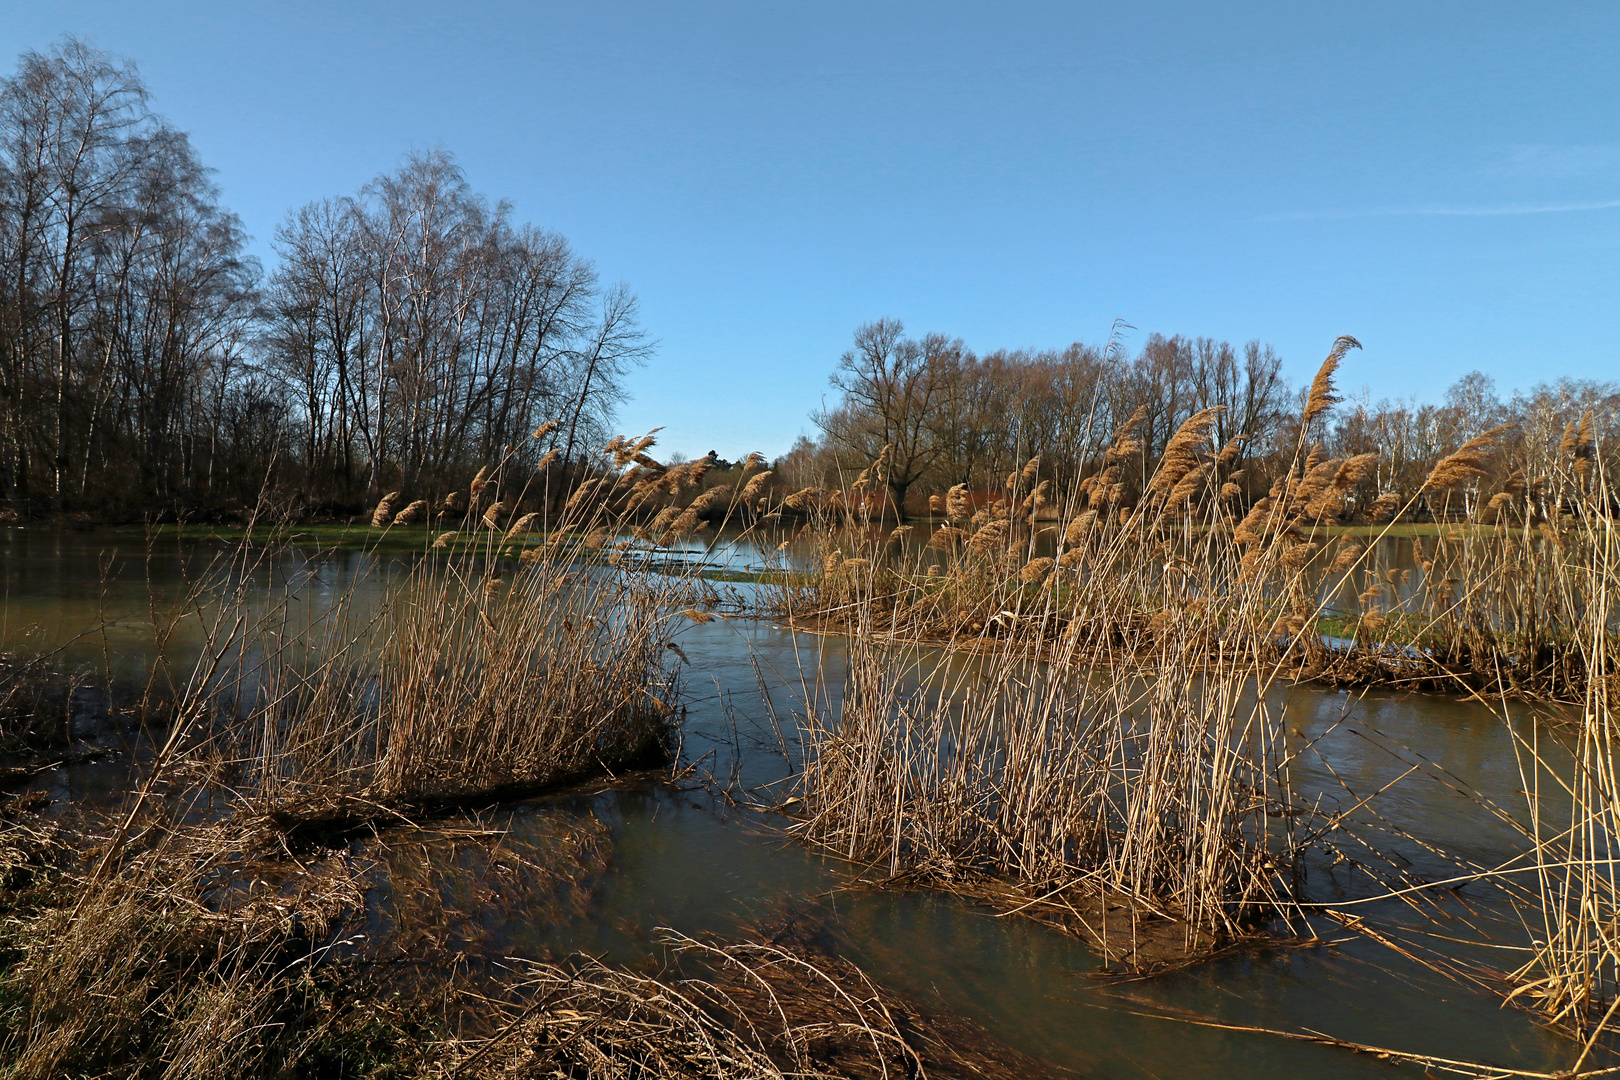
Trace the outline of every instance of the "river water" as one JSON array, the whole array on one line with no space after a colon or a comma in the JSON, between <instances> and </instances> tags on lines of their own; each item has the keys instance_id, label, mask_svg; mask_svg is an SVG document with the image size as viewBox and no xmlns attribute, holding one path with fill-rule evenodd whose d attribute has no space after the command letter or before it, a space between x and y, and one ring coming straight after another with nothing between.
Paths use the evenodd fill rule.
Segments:
<instances>
[{"instance_id":1,"label":"river water","mask_svg":"<svg viewBox=\"0 0 1620 1080\"><path fill-rule=\"evenodd\" d=\"M874 979L931 1006L967 1015L1001 1040L1065 1072L1098 1077L1347 1077L1386 1074L1388 1063L1340 1049L1165 1019L1166 1014L1216 1024L1320 1033L1373 1046L1538 1071L1568 1067L1577 1049L1485 989L1444 977L1326 919L1317 930L1335 945L1253 952L1151 980L1113 983L1091 977L1100 960L1076 939L948 896L858 888L859 870L818 855L791 840L782 817L741 808L698 784L648 784L520 803L480 819L542 849L556 835L597 829L607 849L586 904L504 911L497 945L508 955L545 955L580 950L629 964L658 954L659 928L736 938L744 925L791 916L814 928L828 947L860 964ZM1278 697L1302 739L1329 733L1295 775L1299 790L1347 804L1381 789L1374 806L1398 836L1389 841L1411 873L1434 879L1455 872L1429 846L1486 867L1503 863L1523 846L1509 826L1481 808L1469 791L1523 817L1522 783L1505 721L1482 704L1434 697L1343 693L1295 686ZM0 650L60 648L64 663L110 669L115 679L140 681L154 664L153 634L219 549L170 541L149 549L139 536L0 529ZM818 677L834 698L844 676L838 639L793 634L763 619L719 618L685 627L677 638L688 661L682 755L746 801L775 802L788 769L777 732ZM1349 906L1371 925L1471 939L1483 928L1502 943L1526 940L1509 903L1490 886L1469 885L1446 910L1453 924L1420 921L1402 900ZM306 575L300 618L315 619L354 582L377 580L371 555L337 552L310 563L286 555L285 569ZM128 774L116 758L41 774L34 783L59 802L115 795ZM1377 891L1350 863L1311 869L1307 898L1341 906ZM1442 944L1448 955L1490 967L1514 967L1514 954ZM173 660L183 660L188 644L183 634L167 646Z\"/></svg>"}]
</instances>

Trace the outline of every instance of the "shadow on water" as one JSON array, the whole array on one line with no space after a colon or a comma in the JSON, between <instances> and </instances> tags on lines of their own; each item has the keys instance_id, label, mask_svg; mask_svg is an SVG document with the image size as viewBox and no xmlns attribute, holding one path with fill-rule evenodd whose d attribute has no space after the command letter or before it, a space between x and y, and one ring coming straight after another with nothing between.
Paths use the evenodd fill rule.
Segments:
<instances>
[{"instance_id":1,"label":"shadow on water","mask_svg":"<svg viewBox=\"0 0 1620 1080\"><path fill-rule=\"evenodd\" d=\"M794 844L780 816L746 808L779 803L790 764L782 742L805 686L835 699L843 677L843 652L836 638L794 636L765 620L723 619L688 625L677 638L688 662L682 752L695 774L506 805L468 818L468 828L494 831L535 866L568 864L570 872L527 893L520 876L485 876L477 889L446 883L473 879L439 872L468 857L453 841L395 850L367 904L374 928L404 904L435 905L462 946L498 956L556 957L578 950L633 966L660 955L659 928L734 938L745 928L797 920L828 950L856 961L882 984L970 1017L1013 1046L1063 1069L1088 1075L1125 1077L1352 1076L1383 1074L1388 1066L1370 1055L1141 1015L1171 1015L1228 1025L1316 1032L1383 1047L1549 1072L1569 1063L1571 1046L1489 992L1441 976L1327 920L1317 930L1334 945L1254 952L1140 983L1099 981L1099 958L1073 938L945 895L856 888L859 871ZM1508 733L1489 709L1457 700L1377 694L1358 697L1298 687L1280 692L1294 737L1320 749L1301 758L1294 783L1328 807L1350 805L1375 791L1404 873L1431 880L1452 871L1425 843L1480 866L1496 866L1519 851L1513 829L1484 810L1471 792L1522 815L1521 783ZM0 651L68 645L62 655L76 665L110 664L118 678L138 680L151 673L154 612L177 600L214 552L176 545L148 554L136 539L4 530L0 534L4 581ZM1464 937L1465 922L1516 926L1503 895L1483 886L1466 886L1450 910L1456 931L1420 918L1400 899L1355 907L1366 920ZM114 757L46 771L30 783L59 804L116 799L128 788L129 760ZM365 569L366 555L339 553L306 566L289 556L282 572L305 575L303 618L313 619ZM1373 880L1353 862L1309 868L1306 898L1336 905L1376 892Z\"/></svg>"}]
</instances>

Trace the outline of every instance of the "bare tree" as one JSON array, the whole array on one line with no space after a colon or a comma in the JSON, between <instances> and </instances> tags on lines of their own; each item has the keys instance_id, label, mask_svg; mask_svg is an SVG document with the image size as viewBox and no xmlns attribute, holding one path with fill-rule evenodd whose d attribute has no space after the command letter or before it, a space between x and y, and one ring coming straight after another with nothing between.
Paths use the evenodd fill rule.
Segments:
<instances>
[{"instance_id":1,"label":"bare tree","mask_svg":"<svg viewBox=\"0 0 1620 1080\"><path fill-rule=\"evenodd\" d=\"M19 509L230 507L253 499L266 479L294 483L311 497L350 504L385 482L422 485L460 478L513 446L535 458L564 439L559 431L544 445L526 437L546 418L564 423L571 449L604 433L629 370L651 353L628 288L600 289L595 269L554 232L513 223L511 207L476 194L448 152L416 153L351 197L320 200L291 213L273 237L278 263L261 298L259 265L244 254L244 238L186 137L154 115L134 67L69 38L47 54L25 53L12 77L0 81L0 495Z\"/></svg>"},{"instance_id":2,"label":"bare tree","mask_svg":"<svg viewBox=\"0 0 1620 1080\"><path fill-rule=\"evenodd\" d=\"M905 337L903 324L899 320L882 319L862 325L855 333L854 348L844 353L830 383L845 395L842 406L813 414L813 419L832 440L870 463L888 448L885 479L896 516L905 518L905 500L911 486L924 477L946 452L936 414L941 404L950 400L950 385L957 373L963 353L962 342L932 333L917 341Z\"/></svg>"}]
</instances>

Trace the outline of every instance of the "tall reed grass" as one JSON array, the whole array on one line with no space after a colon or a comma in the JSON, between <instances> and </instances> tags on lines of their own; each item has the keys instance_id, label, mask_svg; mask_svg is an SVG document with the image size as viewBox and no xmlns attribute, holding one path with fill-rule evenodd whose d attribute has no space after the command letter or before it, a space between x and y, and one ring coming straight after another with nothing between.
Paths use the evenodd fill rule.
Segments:
<instances>
[{"instance_id":1,"label":"tall reed grass","mask_svg":"<svg viewBox=\"0 0 1620 1080\"><path fill-rule=\"evenodd\" d=\"M281 546L245 542L202 573L159 633L153 680L173 722L151 728L126 804L75 834L3 844L7 881L32 882L28 894L6 893L7 1009L0 1026L5 1076L110 1075L282 1075L306 1052L346 1037L329 1003L353 1000L333 974L367 936L352 933L378 883L351 860L329 855L355 835L385 832L457 806L481 806L556 784L669 762L681 688L669 641L688 595L682 576L650 574L604 555L591 536L628 530L613 474L593 481L547 521L536 511L505 522L502 505L523 505L535 477L510 478L501 462L479 474L445 520L454 536L404 567L364 555L353 579L331 581L331 565ZM430 509L390 492L370 520L379 531L408 526ZM193 641L191 659L176 652L181 639ZM526 534L549 525L540 544Z\"/></svg>"},{"instance_id":2,"label":"tall reed grass","mask_svg":"<svg viewBox=\"0 0 1620 1080\"><path fill-rule=\"evenodd\" d=\"M794 614L802 625L832 625L852 632L850 672L839 707L810 703L802 787L805 835L845 856L970 892L989 880L1015 883L1023 911L1065 909L1108 959L1140 972L1225 946L1288 908L1294 852L1282 714L1267 699L1289 643L1303 637L1294 613L1309 610L1301 551L1308 547L1293 519L1261 514L1236 541L1218 491L1223 479L1204 457L1213 411L1196 415L1172 438L1141 505L1117 506L1120 484L1104 475L1066 496L1072 519L1050 557L1037 554L1043 489L1037 461L1009 476L1002 502L935 534L930 546L944 566L878 543L852 557L832 548L823 561L826 602ZM1116 435L1110 457L1127 462L1140 451L1132 419ZM1123 948L1101 927L1113 913L1128 943ZM953 665L949 657L962 648L976 655L972 665ZM1163 949L1166 923L1180 942Z\"/></svg>"},{"instance_id":3,"label":"tall reed grass","mask_svg":"<svg viewBox=\"0 0 1620 1080\"><path fill-rule=\"evenodd\" d=\"M851 604L852 571L873 563L863 602L880 611L886 632L961 649L977 639L1017 637L1036 655L1074 634L1102 649L1150 654L1157 648L1153 626L1175 619L1182 603L1213 603L1221 634L1248 640L1299 679L1578 702L1584 690L1588 659L1573 630L1584 621L1587 595L1570 568L1591 541L1586 521L1615 513L1614 495L1595 489L1597 449L1576 439L1548 452L1545 477L1493 474L1502 429L1487 432L1438 463L1420 495L1441 517L1417 536L1397 519L1418 501L1387 494L1362 507L1352 500L1377 466L1375 455L1326 459L1303 431L1293 465L1265 498L1243 507L1235 457L1206 443L1211 416L1192 416L1156 462L1143 462L1134 417L1118 431L1100 469L1059 498L1034 468L1013 472L998 500L971 513L965 488L935 500L946 521L902 544L871 529L869 505L857 492L798 492L786 501L810 514L823 573L813 590L781 600L802 626L854 627L862 616ZM1132 502L1126 480L1139 473L1143 496ZM1346 536L1345 520L1368 522ZM1045 612L1039 619L1021 618L1033 606ZM1265 595L1247 595L1257 582Z\"/></svg>"},{"instance_id":4,"label":"tall reed grass","mask_svg":"<svg viewBox=\"0 0 1620 1080\"><path fill-rule=\"evenodd\" d=\"M1539 738L1521 739L1521 758L1539 903L1527 913L1533 936L1532 958L1510 976L1517 985L1511 997L1537 1007L1556 1024L1575 1029L1587 1038L1588 1051L1606 1031L1612 1031L1620 1000L1620 897L1615 862L1620 843L1620 759L1616 751L1616 705L1620 690L1620 650L1616 650L1616 631L1620 624L1620 541L1614 518L1600 512L1612 499L1606 469L1593 470L1575 508L1576 528L1557 545L1564 556L1563 573L1569 592L1580 597L1580 619L1569 627L1583 669L1585 691L1573 724L1552 734L1569 749L1573 767L1563 764L1564 755L1545 751ZM1568 800L1567 822L1550 815L1548 806Z\"/></svg>"},{"instance_id":5,"label":"tall reed grass","mask_svg":"<svg viewBox=\"0 0 1620 1080\"><path fill-rule=\"evenodd\" d=\"M1620 545L1602 448L1578 432L1545 455L1547 476L1499 475L1493 455L1504 431L1488 431L1436 465L1422 493L1443 521L1417 536L1395 524L1412 503L1386 494L1362 509L1347 501L1375 466L1372 456L1328 460L1312 442L1308 421L1331 405L1338 347L1317 377L1292 466L1265 498L1243 507L1230 453L1207 443L1208 415L1193 416L1156 463L1142 463L1133 419L1119 429L1100 469L1067 494L1042 491L1038 462L1010 475L1000 499L975 511L963 488L936 499L937 522L919 546L873 528L860 493L795 492L822 572L812 588L783 593L779 601L799 628L850 634L850 670L841 701L808 700L800 830L811 840L894 879L955 888L1034 915L1069 907L1067 925L1093 938L1106 958L1138 972L1172 964L1167 952L1114 944L1099 923L1167 920L1190 955L1238 940L1268 919L1309 935L1295 871L1327 830L1291 790L1296 756L1272 688L1297 679L1456 693L1487 701L1577 702L1575 716L1551 710L1530 728L1509 727L1522 752L1528 817L1492 807L1524 832L1524 853L1499 869L1471 867L1462 880L1498 880L1532 931L1522 967L1497 973L1509 999L1585 1036L1576 1071L1620 1016L1620 902L1613 865L1620 829L1613 707L1620 681ZM1349 536L1338 523L1356 513L1376 523ZM1126 475L1140 469L1142 499L1128 500ZM1572 806L1567 822L1550 815L1553 804Z\"/></svg>"}]
</instances>

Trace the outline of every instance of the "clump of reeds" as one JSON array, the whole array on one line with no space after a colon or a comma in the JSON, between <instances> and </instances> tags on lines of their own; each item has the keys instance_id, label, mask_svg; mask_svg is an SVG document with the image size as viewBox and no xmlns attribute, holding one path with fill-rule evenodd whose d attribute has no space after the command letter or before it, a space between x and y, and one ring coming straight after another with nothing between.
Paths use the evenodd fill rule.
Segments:
<instances>
[{"instance_id":1,"label":"clump of reeds","mask_svg":"<svg viewBox=\"0 0 1620 1080\"><path fill-rule=\"evenodd\" d=\"M182 824L183 806L167 806L146 821L140 849L106 874L83 876L72 870L83 858L57 858L49 886L26 905L8 899L0 940L8 956L7 1008L0 1016L0 1044L9 1077L284 1076L305 1071L404 1078L652 1075L705 1077L1038 1076L1041 1068L962 1021L931 1014L878 987L849 962L812 953L784 934L726 945L669 935L666 970L651 976L577 956L551 963L543 956L493 958L486 931L509 912L532 923L581 917L609 862L604 825L563 817L553 831L518 847L487 830L449 821L442 830L394 821L353 845L339 834L289 855L286 837L240 816L204 826ZM381 889L384 902L368 906L367 893Z\"/></svg>"},{"instance_id":2,"label":"clump of reeds","mask_svg":"<svg viewBox=\"0 0 1620 1080\"><path fill-rule=\"evenodd\" d=\"M632 973L588 958L517 965L503 997L489 1000L499 1027L491 1033L458 1041L449 1061L455 1075L491 1080L546 1075L601 1077L639 1076L726 1080L775 1080L790 1077L976 1077L994 1080L1044 1076L1047 1070L962 1021L929 1013L878 986L847 960L815 955L791 942L711 943L669 933L665 938L675 969L659 976Z\"/></svg>"},{"instance_id":3,"label":"clump of reeds","mask_svg":"<svg viewBox=\"0 0 1620 1080\"><path fill-rule=\"evenodd\" d=\"M577 576L574 562L594 549L578 538L566 544L528 548L517 572L475 574L457 559L429 558L386 586L383 602L362 623L344 627L342 607L314 640L280 642L272 655L254 657L249 677L232 684L231 693L252 692L250 707L230 706L246 718L215 734L216 742L232 745L248 792L267 805L318 804L338 794L388 805L554 783L584 773L661 761L669 752L668 722L651 697L671 697L674 677L664 669L670 609L663 597L678 580L614 584L612 566L594 580ZM490 534L496 549L533 521L517 520L506 535ZM233 648L250 655L259 650L243 630Z\"/></svg>"},{"instance_id":4,"label":"clump of reeds","mask_svg":"<svg viewBox=\"0 0 1620 1080\"><path fill-rule=\"evenodd\" d=\"M1046 554L1022 518L1035 499L1025 469L1011 475L1004 498L969 515L964 487L940 499L952 522L935 530L914 568L888 552L883 575L847 572L862 556L827 529L819 597L794 612L798 623L852 633L850 674L840 709L811 709L801 793L804 835L850 859L873 862L892 874L972 890L985 880L1011 884L1033 896L1090 896L1089 919L1113 904L1175 922L1188 950L1211 949L1290 909L1289 869L1299 856L1279 748L1283 723L1264 693L1280 678L1458 678L1454 657L1473 649L1476 673L1489 663L1489 633L1475 616L1444 607L1441 570L1430 591L1431 625L1457 628L1448 649L1405 655L1380 646L1410 628L1367 581L1377 546L1346 542L1324 557L1321 527L1340 520L1377 463L1370 453L1334 459L1308 440L1308 429L1335 401L1334 374L1355 339L1340 338L1313 382L1296 460L1267 495L1244 509L1228 486L1235 453L1208 445L1214 410L1196 414L1175 433L1133 500L1130 474L1142 452L1137 415L1119 426L1098 470L1053 503L1067 508ZM1363 602L1350 648L1324 644L1319 627L1348 582ZM969 685L928 657L933 646L977 652L979 677ZM1453 561L1466 535L1445 549Z\"/></svg>"},{"instance_id":5,"label":"clump of reeds","mask_svg":"<svg viewBox=\"0 0 1620 1080\"><path fill-rule=\"evenodd\" d=\"M1160 636L1143 632L1192 593L1214 598L1240 591L1254 602L1221 603L1218 633L1272 655L1297 680L1577 700L1588 675L1568 629L1580 622L1584 601L1563 566L1585 544L1578 521L1613 511L1599 501L1585 501L1600 454L1580 422L1571 424L1546 476L1508 475L1493 494L1507 428L1484 431L1438 463L1418 493L1363 495L1380 466L1372 452L1333 458L1310 433L1336 399L1335 374L1353 339L1341 338L1314 379L1295 459L1265 495L1248 503L1232 469L1236 439L1217 452L1206 442L1213 411L1195 414L1171 437L1157 464L1141 462L1140 415L1122 422L1098 464L1068 492L1055 495L1027 466L1008 475L1004 496L971 512L966 485L956 485L937 500L949 519L923 541L928 558L907 560L887 544L879 573L864 583L888 635L974 649L1015 638L1036 655L1071 637L1149 662ZM1346 546L1324 558L1324 530L1358 518L1376 527L1428 514L1447 522L1428 557L1412 568L1391 565L1388 540L1378 531L1353 555ZM804 625L852 628L860 623L848 573L828 575L778 604ZM817 530L821 554L862 545L856 503L825 492L800 499ZM1051 606L1042 619L1021 617L1037 599L1024 572L1033 560L1053 557ZM1037 501L1062 510L1050 531L1033 520Z\"/></svg>"},{"instance_id":6,"label":"clump of reeds","mask_svg":"<svg viewBox=\"0 0 1620 1080\"><path fill-rule=\"evenodd\" d=\"M1585 472L1567 557L1572 589L1583 599L1572 637L1587 674L1578 717L1571 732L1573 764L1566 769L1516 732L1534 846L1530 856L1538 880L1539 908L1531 916L1536 929L1532 958L1510 976L1517 985L1510 997L1540 1010L1554 1023L1574 1030L1585 1038L1588 1053L1604 1033L1613 1030L1620 1007L1620 890L1616 886L1613 860L1620 843L1620 762L1614 749L1620 692L1620 539L1604 510L1610 505L1607 472L1601 468ZM1541 792L1562 787L1569 797L1570 815L1567 822L1549 818ZM1565 432L1572 473L1578 444Z\"/></svg>"},{"instance_id":7,"label":"clump of reeds","mask_svg":"<svg viewBox=\"0 0 1620 1080\"><path fill-rule=\"evenodd\" d=\"M340 872L294 877L295 886L256 899L244 894L227 911L206 899L218 876L243 850L227 829L179 829L152 821L139 851L116 869L83 877L59 870L31 913L8 921L5 944L17 957L7 977L15 1005L0 1028L10 1075L21 1077L72 1075L207 1077L234 1074L254 1075L290 1064L319 1036L320 1020L288 1034L306 1004L299 960L311 961L342 911L356 909L363 901L353 877Z\"/></svg>"}]
</instances>

